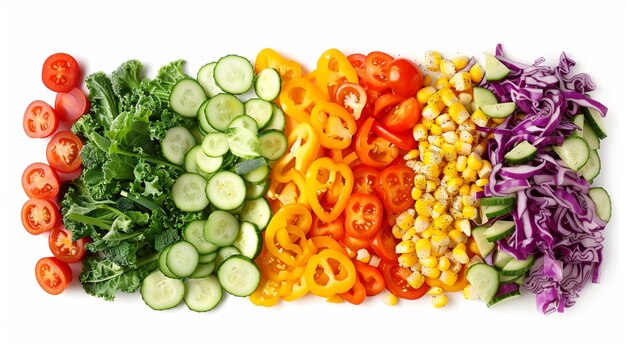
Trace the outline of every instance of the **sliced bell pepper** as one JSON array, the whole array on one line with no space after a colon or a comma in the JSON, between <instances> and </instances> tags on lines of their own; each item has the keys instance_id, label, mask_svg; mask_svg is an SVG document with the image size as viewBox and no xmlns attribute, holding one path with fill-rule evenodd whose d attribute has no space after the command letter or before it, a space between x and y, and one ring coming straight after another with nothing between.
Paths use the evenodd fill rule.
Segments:
<instances>
[{"instance_id":1,"label":"sliced bell pepper","mask_svg":"<svg viewBox=\"0 0 626 351\"><path fill-rule=\"evenodd\" d=\"M360 277L357 277L354 285L346 292L339 294L342 299L354 305L358 305L365 301L366 297L366 289Z\"/></svg>"},{"instance_id":2,"label":"sliced bell pepper","mask_svg":"<svg viewBox=\"0 0 626 351\"><path fill-rule=\"evenodd\" d=\"M365 165L380 169L385 167L394 161L399 156L399 149L394 145L384 138L379 136L372 136L372 127L375 121L373 118L368 118L360 128L357 134L355 148L361 162Z\"/></svg>"},{"instance_id":3,"label":"sliced bell pepper","mask_svg":"<svg viewBox=\"0 0 626 351\"><path fill-rule=\"evenodd\" d=\"M345 109L357 120L361 117L363 110L367 102L367 94L364 88L358 84L346 82L338 87L334 98L337 103Z\"/></svg>"},{"instance_id":4,"label":"sliced bell pepper","mask_svg":"<svg viewBox=\"0 0 626 351\"><path fill-rule=\"evenodd\" d=\"M395 132L390 130L382 124L375 121L373 125L373 130L375 134L385 139L394 145L403 150L409 151L418 148L418 142L414 139L411 129L403 132Z\"/></svg>"},{"instance_id":5,"label":"sliced bell pepper","mask_svg":"<svg viewBox=\"0 0 626 351\"><path fill-rule=\"evenodd\" d=\"M356 270L352 261L343 252L331 249L324 249L320 252L312 256L307 262L304 273L307 285L313 294L322 297L328 297L346 292L355 285L357 277Z\"/></svg>"},{"instance_id":6,"label":"sliced bell pepper","mask_svg":"<svg viewBox=\"0 0 626 351\"><path fill-rule=\"evenodd\" d=\"M288 140L288 150L272 167L272 179L285 183L294 180L297 174L305 175L308 168L318 155L320 148L320 140L317 133L309 123L300 123L289 133Z\"/></svg>"},{"instance_id":7,"label":"sliced bell pepper","mask_svg":"<svg viewBox=\"0 0 626 351\"><path fill-rule=\"evenodd\" d=\"M309 291L304 274L302 274L296 279L291 281L291 291L287 294L281 297L286 301L290 302L302 297L306 295Z\"/></svg>"},{"instance_id":8,"label":"sliced bell pepper","mask_svg":"<svg viewBox=\"0 0 626 351\"><path fill-rule=\"evenodd\" d=\"M269 253L275 256L287 265L292 266L304 266L309 258L314 252L314 247L311 241L306 238L306 233L298 225L289 224L284 227L272 228L268 228L265 233L265 243Z\"/></svg>"},{"instance_id":9,"label":"sliced bell pepper","mask_svg":"<svg viewBox=\"0 0 626 351\"><path fill-rule=\"evenodd\" d=\"M263 251L255 261L260 268L264 276L275 281L292 280L297 279L304 271L304 266L288 266L278 258L267 251L267 247L264 247Z\"/></svg>"},{"instance_id":10,"label":"sliced bell pepper","mask_svg":"<svg viewBox=\"0 0 626 351\"><path fill-rule=\"evenodd\" d=\"M306 175L306 195L312 210L322 221L330 223L337 219L341 214L345 207L352 191L354 181L352 171L349 166L342 164L338 164L328 157L324 157L318 159L311 164ZM320 197L333 188L338 178L343 185L339 193L336 203L331 206L327 206L328 210L324 207L320 201Z\"/></svg>"},{"instance_id":11,"label":"sliced bell pepper","mask_svg":"<svg viewBox=\"0 0 626 351\"><path fill-rule=\"evenodd\" d=\"M310 234L312 242L318 253L321 249L328 248L341 251L345 250L338 242L344 234L343 223L343 219L341 216L336 220L329 224L325 223L315 216L311 229ZM341 233L338 236L337 233Z\"/></svg>"},{"instance_id":12,"label":"sliced bell pepper","mask_svg":"<svg viewBox=\"0 0 626 351\"><path fill-rule=\"evenodd\" d=\"M305 192L305 180L303 175L298 172L290 175L291 180L285 183L282 183L272 179L268 190L266 196L274 213L284 206L289 204L300 203L308 207L308 203Z\"/></svg>"},{"instance_id":13,"label":"sliced bell pepper","mask_svg":"<svg viewBox=\"0 0 626 351\"><path fill-rule=\"evenodd\" d=\"M328 149L344 149L349 147L351 143L353 135L356 133L357 129L356 123L353 116L346 110L336 103L328 102L323 102L315 105L311 112L311 123L313 127L319 135L321 144Z\"/></svg>"},{"instance_id":14,"label":"sliced bell pepper","mask_svg":"<svg viewBox=\"0 0 626 351\"><path fill-rule=\"evenodd\" d=\"M354 68L346 56L340 51L336 49L329 49L321 55L317 63L316 84L322 92L327 100L333 99L338 86L345 82L354 83L358 83L358 76Z\"/></svg>"},{"instance_id":15,"label":"sliced bell pepper","mask_svg":"<svg viewBox=\"0 0 626 351\"><path fill-rule=\"evenodd\" d=\"M249 298L252 303L258 306L271 307L278 303L280 298L279 291L281 287L281 283L268 278L262 277L262 278L256 290L251 294Z\"/></svg>"},{"instance_id":16,"label":"sliced bell pepper","mask_svg":"<svg viewBox=\"0 0 626 351\"><path fill-rule=\"evenodd\" d=\"M316 85L306 78L295 78L283 84L281 92L279 96L279 100L281 108L284 112L286 114L299 122L305 122L309 121L312 108L318 103L327 101Z\"/></svg>"},{"instance_id":17,"label":"sliced bell pepper","mask_svg":"<svg viewBox=\"0 0 626 351\"><path fill-rule=\"evenodd\" d=\"M277 52L269 48L267 48L260 51L255 60L255 70L257 74L262 70L269 67L277 70L281 78L283 84L293 79L302 77L302 69L299 63L295 61L287 59L282 56Z\"/></svg>"}]
</instances>

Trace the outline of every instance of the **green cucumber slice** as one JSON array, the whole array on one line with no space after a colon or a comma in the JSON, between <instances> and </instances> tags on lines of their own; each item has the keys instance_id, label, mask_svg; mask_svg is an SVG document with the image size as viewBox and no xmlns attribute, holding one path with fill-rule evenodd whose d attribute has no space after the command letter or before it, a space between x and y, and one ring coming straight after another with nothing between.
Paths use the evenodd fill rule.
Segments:
<instances>
[{"instance_id":1,"label":"green cucumber slice","mask_svg":"<svg viewBox=\"0 0 626 351\"><path fill-rule=\"evenodd\" d=\"M488 303L494 297L497 292L499 285L499 273L495 268L485 263L476 263L469 268L466 273L466 278L483 302Z\"/></svg>"},{"instance_id":2,"label":"green cucumber slice","mask_svg":"<svg viewBox=\"0 0 626 351\"><path fill-rule=\"evenodd\" d=\"M515 224L513 221L499 220L491 225L484 233L485 237L486 237L487 241L492 242L503 239L513 234L515 230Z\"/></svg>"},{"instance_id":3,"label":"green cucumber slice","mask_svg":"<svg viewBox=\"0 0 626 351\"><path fill-rule=\"evenodd\" d=\"M509 68L508 68L493 55L485 52L485 77L487 81L496 81L504 79L510 72Z\"/></svg>"},{"instance_id":4,"label":"green cucumber slice","mask_svg":"<svg viewBox=\"0 0 626 351\"><path fill-rule=\"evenodd\" d=\"M514 102L504 102L506 103L501 103L489 105L480 106L480 110L484 113L489 117L494 118L503 118L508 116L514 113L517 107Z\"/></svg>"},{"instance_id":5,"label":"green cucumber slice","mask_svg":"<svg viewBox=\"0 0 626 351\"><path fill-rule=\"evenodd\" d=\"M603 188L599 187L594 187L589 190L589 195L595 204L596 208L596 212L599 217L606 222L610 221L612 208L611 204L611 200L609 196L607 191Z\"/></svg>"},{"instance_id":6,"label":"green cucumber slice","mask_svg":"<svg viewBox=\"0 0 626 351\"><path fill-rule=\"evenodd\" d=\"M516 145L513 149L506 153L504 157L506 162L512 165L516 165L525 164L531 161L536 157L537 153L537 148L529 142L525 140Z\"/></svg>"}]
</instances>

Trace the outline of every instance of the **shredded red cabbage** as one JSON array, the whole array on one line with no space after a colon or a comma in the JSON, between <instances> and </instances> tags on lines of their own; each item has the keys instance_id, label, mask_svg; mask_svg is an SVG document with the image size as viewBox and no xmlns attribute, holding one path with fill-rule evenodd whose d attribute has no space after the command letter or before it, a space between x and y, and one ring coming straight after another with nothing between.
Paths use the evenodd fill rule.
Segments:
<instances>
[{"instance_id":1,"label":"shredded red cabbage","mask_svg":"<svg viewBox=\"0 0 626 351\"><path fill-rule=\"evenodd\" d=\"M484 196L504 196L513 194L517 195L517 207L512 216L516 224L516 231L511 237L498 242L498 248L522 260L533 254L537 259L524 283L524 287L536 294L537 308L545 314L556 311L563 312L565 308L573 305L580 292L589 280L596 283L599 277L599 267L602 261L602 231L607 224L597 216L594 203L588 195L589 183L565 165L552 150L551 146L560 144L577 127L567 118L581 112L581 106L596 109L604 116L608 110L605 106L587 96L595 87L587 74L570 75L571 68L576 64L563 53L557 67L544 66L542 57L532 65L517 63L505 57L500 44L496 47L496 57L511 70L509 77L497 82L487 82L482 85L493 91L502 102L514 101L525 117L511 116L494 130L480 129L494 134L488 145L488 154L493 167L489 184L484 190ZM528 165L508 166L503 164L505 154L524 139L538 148L538 156Z\"/></svg>"}]
</instances>

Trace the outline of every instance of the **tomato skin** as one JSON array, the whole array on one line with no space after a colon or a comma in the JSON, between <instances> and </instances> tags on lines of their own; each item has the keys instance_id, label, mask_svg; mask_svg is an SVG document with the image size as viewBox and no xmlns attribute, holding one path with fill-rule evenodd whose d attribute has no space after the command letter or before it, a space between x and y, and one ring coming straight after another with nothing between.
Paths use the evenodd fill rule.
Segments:
<instances>
[{"instance_id":1,"label":"tomato skin","mask_svg":"<svg viewBox=\"0 0 626 351\"><path fill-rule=\"evenodd\" d=\"M376 189L380 197L382 198L385 209L392 213L399 213L409 208L414 203L411 194L413 183L414 173L412 169L402 164L396 164L385 168L381 173Z\"/></svg>"},{"instance_id":2,"label":"tomato skin","mask_svg":"<svg viewBox=\"0 0 626 351\"><path fill-rule=\"evenodd\" d=\"M31 198L52 199L58 195L61 184L59 176L49 165L42 163L33 163L26 168L22 176L22 186L27 196Z\"/></svg>"},{"instance_id":3,"label":"tomato skin","mask_svg":"<svg viewBox=\"0 0 626 351\"><path fill-rule=\"evenodd\" d=\"M363 239L368 238L376 234L382 224L383 208L382 202L375 195L360 193L356 193L351 196L345 208L345 230L352 238Z\"/></svg>"},{"instance_id":4,"label":"tomato skin","mask_svg":"<svg viewBox=\"0 0 626 351\"><path fill-rule=\"evenodd\" d=\"M354 261L357 272L364 287L367 296L374 296L378 294L383 291L385 287L385 283L384 278L377 268L368 264L362 263L364 262Z\"/></svg>"},{"instance_id":5,"label":"tomato skin","mask_svg":"<svg viewBox=\"0 0 626 351\"><path fill-rule=\"evenodd\" d=\"M376 99L374 106L374 117L378 119L385 116L404 100L404 98L398 95L392 93L388 93L381 96Z\"/></svg>"},{"instance_id":6,"label":"tomato skin","mask_svg":"<svg viewBox=\"0 0 626 351\"><path fill-rule=\"evenodd\" d=\"M85 237L78 240L74 241L72 237L72 232L66 229L62 223L54 228L49 237L49 246L52 253L58 260L68 263L75 263L81 261L85 253L85 245L89 239Z\"/></svg>"},{"instance_id":7,"label":"tomato skin","mask_svg":"<svg viewBox=\"0 0 626 351\"><path fill-rule=\"evenodd\" d=\"M40 259L37 263L35 269L36 280L43 290L52 295L57 295L64 291L67 286L71 283L73 275L70 266L66 263L61 261L54 257L46 257Z\"/></svg>"},{"instance_id":8,"label":"tomato skin","mask_svg":"<svg viewBox=\"0 0 626 351\"><path fill-rule=\"evenodd\" d=\"M56 131L59 121L55 110L50 105L45 102L40 100L36 100L29 105L24 113L23 122L23 127L26 135L32 138L44 138L49 136Z\"/></svg>"},{"instance_id":9,"label":"tomato skin","mask_svg":"<svg viewBox=\"0 0 626 351\"><path fill-rule=\"evenodd\" d=\"M389 112L382 120L383 123L389 130L397 132L402 132L411 130L420 120L421 106L415 97L410 97L403 101Z\"/></svg>"},{"instance_id":10,"label":"tomato skin","mask_svg":"<svg viewBox=\"0 0 626 351\"><path fill-rule=\"evenodd\" d=\"M383 138L376 135L372 136L373 132L372 129L375 119L370 117L365 120L363 124L359 129L356 136L355 149L360 161L365 165L380 169L384 168L393 162L399 155L399 149Z\"/></svg>"},{"instance_id":11,"label":"tomato skin","mask_svg":"<svg viewBox=\"0 0 626 351\"><path fill-rule=\"evenodd\" d=\"M399 266L395 263L381 262L380 268L384 278L386 287L390 292L399 298L414 300L418 299L425 295L429 288L429 287L425 282L420 288L415 289L410 286L406 280L406 279L411 273L411 269Z\"/></svg>"},{"instance_id":12,"label":"tomato skin","mask_svg":"<svg viewBox=\"0 0 626 351\"><path fill-rule=\"evenodd\" d=\"M59 211L55 204L48 200L33 198L31 198L23 205L21 213L21 218L24 228L31 234L36 235L44 232L49 231L55 227L59 218Z\"/></svg>"},{"instance_id":13,"label":"tomato skin","mask_svg":"<svg viewBox=\"0 0 626 351\"><path fill-rule=\"evenodd\" d=\"M364 83L366 78L365 75L365 66L366 56L362 54L358 53L356 53L348 56L347 57L348 60L354 68L359 78L359 81Z\"/></svg>"},{"instance_id":14,"label":"tomato skin","mask_svg":"<svg viewBox=\"0 0 626 351\"><path fill-rule=\"evenodd\" d=\"M382 225L376 235L371 238L371 246L378 257L380 257L383 261L392 262L390 263L397 262L398 256L395 251L395 248L397 244L397 240L393 236L391 232L391 228L386 225Z\"/></svg>"},{"instance_id":15,"label":"tomato skin","mask_svg":"<svg viewBox=\"0 0 626 351\"><path fill-rule=\"evenodd\" d=\"M42 69L42 80L45 86L55 92L68 92L77 86L77 82L79 78L79 74L80 70L77 62L71 55L64 53L55 53L47 58L44 63Z\"/></svg>"},{"instance_id":16,"label":"tomato skin","mask_svg":"<svg viewBox=\"0 0 626 351\"><path fill-rule=\"evenodd\" d=\"M313 216L313 221L311 227L309 231L309 236L313 237L324 236L328 236L332 238L337 241L341 240L344 234L344 218L342 213L334 222L328 223L323 221L316 216Z\"/></svg>"},{"instance_id":17,"label":"tomato skin","mask_svg":"<svg viewBox=\"0 0 626 351\"><path fill-rule=\"evenodd\" d=\"M421 88L423 84L423 75L419 67L412 61L402 58L397 58L391 62L388 68L388 84L393 92L404 97L414 97Z\"/></svg>"},{"instance_id":18,"label":"tomato skin","mask_svg":"<svg viewBox=\"0 0 626 351\"><path fill-rule=\"evenodd\" d=\"M89 110L89 101L87 97L80 88L75 87L68 92L62 92L57 94L55 101L55 110L59 118L64 121L74 122Z\"/></svg>"},{"instance_id":19,"label":"tomato skin","mask_svg":"<svg viewBox=\"0 0 626 351\"><path fill-rule=\"evenodd\" d=\"M418 143L413 137L412 130L408 130L401 132L396 132L390 130L382 124L375 121L372 129L376 135L384 138L399 148L403 150L409 151L418 148Z\"/></svg>"},{"instance_id":20,"label":"tomato skin","mask_svg":"<svg viewBox=\"0 0 626 351\"><path fill-rule=\"evenodd\" d=\"M353 168L354 180L353 193L376 194L375 188L378 178L380 174L380 171L372 167L367 166L362 164L360 164Z\"/></svg>"},{"instance_id":21,"label":"tomato skin","mask_svg":"<svg viewBox=\"0 0 626 351\"><path fill-rule=\"evenodd\" d=\"M338 294L342 299L354 305L358 305L365 301L367 295L365 286L361 280L360 275L356 280L354 285L351 289L344 293Z\"/></svg>"},{"instance_id":22,"label":"tomato skin","mask_svg":"<svg viewBox=\"0 0 626 351\"><path fill-rule=\"evenodd\" d=\"M69 131L62 131L55 134L48 144L46 150L46 158L51 167L60 172L68 173L78 170L82 163L80 156L80 152L83 146L82 141L76 135Z\"/></svg>"},{"instance_id":23,"label":"tomato skin","mask_svg":"<svg viewBox=\"0 0 626 351\"><path fill-rule=\"evenodd\" d=\"M393 57L385 53L377 51L370 52L366 57L365 64L365 74L367 83L372 89L383 90L388 87L388 78L387 74L389 66L393 60Z\"/></svg>"}]
</instances>

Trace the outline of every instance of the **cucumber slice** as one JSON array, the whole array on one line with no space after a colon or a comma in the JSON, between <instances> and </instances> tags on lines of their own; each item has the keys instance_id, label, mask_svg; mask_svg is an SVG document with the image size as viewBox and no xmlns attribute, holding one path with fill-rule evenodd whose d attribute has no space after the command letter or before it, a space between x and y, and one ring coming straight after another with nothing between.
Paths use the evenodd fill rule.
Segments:
<instances>
[{"instance_id":1,"label":"cucumber slice","mask_svg":"<svg viewBox=\"0 0 626 351\"><path fill-rule=\"evenodd\" d=\"M216 257L215 259L216 267L219 267L225 260L231 256L236 255L241 255L240 251L236 248L232 246L228 246L228 247L221 248L218 252Z\"/></svg>"},{"instance_id":2,"label":"cucumber slice","mask_svg":"<svg viewBox=\"0 0 626 351\"><path fill-rule=\"evenodd\" d=\"M203 139L206 134L202 129L197 126L195 127L193 127L190 132L193 136L195 140L195 144L201 144Z\"/></svg>"},{"instance_id":3,"label":"cucumber slice","mask_svg":"<svg viewBox=\"0 0 626 351\"><path fill-rule=\"evenodd\" d=\"M260 280L260 270L252 260L245 256L241 255L234 255L229 257L219 265L217 275L219 282L227 292L235 296L245 297L250 295L255 291L259 284Z\"/></svg>"},{"instance_id":4,"label":"cucumber slice","mask_svg":"<svg viewBox=\"0 0 626 351\"><path fill-rule=\"evenodd\" d=\"M501 103L489 105L480 106L480 110L484 113L489 117L494 118L503 118L508 116L514 113L517 107L514 102L504 102L506 103Z\"/></svg>"},{"instance_id":5,"label":"cucumber slice","mask_svg":"<svg viewBox=\"0 0 626 351\"><path fill-rule=\"evenodd\" d=\"M159 270L155 270L146 277L143 281L140 289L140 293L143 300L148 306L155 310L164 310L173 308L179 305L183 300L185 293L185 286L182 280L170 278L166 276Z\"/></svg>"},{"instance_id":6,"label":"cucumber slice","mask_svg":"<svg viewBox=\"0 0 626 351\"><path fill-rule=\"evenodd\" d=\"M486 239L490 242L494 242L505 238L511 235L515 232L515 224L513 221L499 220L491 225L484 233Z\"/></svg>"},{"instance_id":7,"label":"cucumber slice","mask_svg":"<svg viewBox=\"0 0 626 351\"><path fill-rule=\"evenodd\" d=\"M280 75L276 69L268 67L260 71L256 77L254 82L255 92L258 97L266 101L271 101L277 98L280 93L282 81Z\"/></svg>"},{"instance_id":8,"label":"cucumber slice","mask_svg":"<svg viewBox=\"0 0 626 351\"><path fill-rule=\"evenodd\" d=\"M520 277L518 276L510 276L504 275L501 273L500 272L499 278L499 282L502 283L511 283L515 281Z\"/></svg>"},{"instance_id":9,"label":"cucumber slice","mask_svg":"<svg viewBox=\"0 0 626 351\"><path fill-rule=\"evenodd\" d=\"M572 117L572 122L580 129L572 131L571 136L574 136L583 137L585 119L583 114L579 114Z\"/></svg>"},{"instance_id":10,"label":"cucumber slice","mask_svg":"<svg viewBox=\"0 0 626 351\"><path fill-rule=\"evenodd\" d=\"M509 206L514 206L516 203L516 197L514 196L510 196L506 197L485 197L480 199L480 204L483 206L502 206L500 205Z\"/></svg>"},{"instance_id":11,"label":"cucumber slice","mask_svg":"<svg viewBox=\"0 0 626 351\"><path fill-rule=\"evenodd\" d=\"M245 114L253 118L257 123L259 129L263 128L268 125L272 118L274 110L273 105L269 102L258 98L254 98L249 100L244 103Z\"/></svg>"},{"instance_id":12,"label":"cucumber slice","mask_svg":"<svg viewBox=\"0 0 626 351\"><path fill-rule=\"evenodd\" d=\"M603 118L600 113L600 112L594 109L590 108L583 107L582 110L586 121L595 133L599 139L603 139L607 137L606 127L604 127Z\"/></svg>"},{"instance_id":13,"label":"cucumber slice","mask_svg":"<svg viewBox=\"0 0 626 351\"><path fill-rule=\"evenodd\" d=\"M585 122L583 125L582 136L582 137L587 143L590 148L591 149L596 150L600 149L600 140L593 130L589 124Z\"/></svg>"},{"instance_id":14,"label":"cucumber slice","mask_svg":"<svg viewBox=\"0 0 626 351\"><path fill-rule=\"evenodd\" d=\"M493 297L486 305L490 308L499 304L518 298L521 294L519 290L516 290L511 292Z\"/></svg>"},{"instance_id":15,"label":"cucumber slice","mask_svg":"<svg viewBox=\"0 0 626 351\"><path fill-rule=\"evenodd\" d=\"M204 90L206 96L211 97L223 92L217 85L214 78L214 70L217 62L211 62L201 67L197 74L197 80Z\"/></svg>"},{"instance_id":16,"label":"cucumber slice","mask_svg":"<svg viewBox=\"0 0 626 351\"><path fill-rule=\"evenodd\" d=\"M469 268L466 273L466 278L483 302L488 303L495 295L499 286L499 272L493 267L484 263L476 263Z\"/></svg>"},{"instance_id":17,"label":"cucumber slice","mask_svg":"<svg viewBox=\"0 0 626 351\"><path fill-rule=\"evenodd\" d=\"M176 207L187 212L196 212L204 210L209 204L209 200L204 190L208 187L207 182L203 176L193 173L186 173L177 178L173 185L171 192L173 201Z\"/></svg>"},{"instance_id":18,"label":"cucumber slice","mask_svg":"<svg viewBox=\"0 0 626 351\"><path fill-rule=\"evenodd\" d=\"M246 183L246 200L253 200L258 199L264 196L267 192L271 183L271 179L268 179L262 183Z\"/></svg>"},{"instance_id":19,"label":"cucumber slice","mask_svg":"<svg viewBox=\"0 0 626 351\"><path fill-rule=\"evenodd\" d=\"M211 157L207 156L204 152L196 152L196 161L197 169L205 173L210 174L217 172L222 166L223 162L223 156L215 157Z\"/></svg>"},{"instance_id":20,"label":"cucumber slice","mask_svg":"<svg viewBox=\"0 0 626 351\"><path fill-rule=\"evenodd\" d=\"M183 165L186 153L194 146L196 145L196 141L192 133L184 127L174 127L167 130L164 138L161 143L162 152L165 159L174 164L179 165Z\"/></svg>"},{"instance_id":21,"label":"cucumber slice","mask_svg":"<svg viewBox=\"0 0 626 351\"><path fill-rule=\"evenodd\" d=\"M249 60L243 57L235 55L228 55L219 59L217 62L213 73L217 86L226 92L233 94L242 94L248 91L252 86L254 78L254 70L252 65Z\"/></svg>"},{"instance_id":22,"label":"cucumber slice","mask_svg":"<svg viewBox=\"0 0 626 351\"><path fill-rule=\"evenodd\" d=\"M184 164L184 168L187 173L193 173L200 174L204 172L199 171L196 162L196 153L198 152L202 152L201 147L200 145L196 145L191 148L185 155Z\"/></svg>"},{"instance_id":23,"label":"cucumber slice","mask_svg":"<svg viewBox=\"0 0 626 351\"><path fill-rule=\"evenodd\" d=\"M524 274L529 271L534 263L534 256L530 255L526 260L521 260L513 259L504 266L501 271L502 275L505 275L517 277Z\"/></svg>"},{"instance_id":24,"label":"cucumber slice","mask_svg":"<svg viewBox=\"0 0 626 351\"><path fill-rule=\"evenodd\" d=\"M590 151L589 147L585 140L579 137L571 137L566 138L561 146L554 146L553 149L557 154L566 164L569 168L577 172L588 162Z\"/></svg>"},{"instance_id":25,"label":"cucumber slice","mask_svg":"<svg viewBox=\"0 0 626 351\"><path fill-rule=\"evenodd\" d=\"M206 185L206 196L209 200L216 208L227 211L235 209L244 203L246 190L244 181L241 177L234 173L227 171L219 171L210 178Z\"/></svg>"},{"instance_id":26,"label":"cucumber slice","mask_svg":"<svg viewBox=\"0 0 626 351\"><path fill-rule=\"evenodd\" d=\"M488 256L492 252L495 247L495 243L489 242L485 237L484 232L489 228L485 226L475 227L472 231L472 236L478 248L480 254L483 258Z\"/></svg>"},{"instance_id":27,"label":"cucumber slice","mask_svg":"<svg viewBox=\"0 0 626 351\"><path fill-rule=\"evenodd\" d=\"M526 277L525 273L524 275L520 275L515 281L515 283L519 284L520 285L524 285Z\"/></svg>"},{"instance_id":28,"label":"cucumber slice","mask_svg":"<svg viewBox=\"0 0 626 351\"><path fill-rule=\"evenodd\" d=\"M254 134L258 134L258 125L255 119L248 115L244 114L235 118L229 125L227 129L227 133L236 133L239 129L244 129Z\"/></svg>"},{"instance_id":29,"label":"cucumber slice","mask_svg":"<svg viewBox=\"0 0 626 351\"><path fill-rule=\"evenodd\" d=\"M254 170L243 174L243 178L246 182L253 183L258 183L265 182L265 181L269 176L270 172L270 168L266 165L262 165Z\"/></svg>"},{"instance_id":30,"label":"cucumber slice","mask_svg":"<svg viewBox=\"0 0 626 351\"><path fill-rule=\"evenodd\" d=\"M230 246L237 238L240 230L240 226L235 216L225 211L217 210L210 214L204 225L203 234L204 239L213 244L220 247Z\"/></svg>"},{"instance_id":31,"label":"cucumber slice","mask_svg":"<svg viewBox=\"0 0 626 351\"><path fill-rule=\"evenodd\" d=\"M229 147L231 152L236 156L243 158L252 158L260 156L259 150L261 145L260 140L257 134L253 132L243 128L239 128L235 130L229 130L229 133L227 135Z\"/></svg>"},{"instance_id":32,"label":"cucumber slice","mask_svg":"<svg viewBox=\"0 0 626 351\"><path fill-rule=\"evenodd\" d=\"M199 256L199 264L204 264L208 263L213 262L216 260L217 255L217 251L216 251L209 254Z\"/></svg>"},{"instance_id":33,"label":"cucumber slice","mask_svg":"<svg viewBox=\"0 0 626 351\"><path fill-rule=\"evenodd\" d=\"M611 200L609 196L607 191L603 188L599 187L594 187L589 190L589 195L595 204L596 208L596 212L599 217L606 222L610 221L612 211Z\"/></svg>"},{"instance_id":34,"label":"cucumber slice","mask_svg":"<svg viewBox=\"0 0 626 351\"><path fill-rule=\"evenodd\" d=\"M221 93L211 98L205 108L206 118L210 126L217 131L225 131L232 120L237 117L244 114L244 106L238 98L233 95L225 93Z\"/></svg>"},{"instance_id":35,"label":"cucumber slice","mask_svg":"<svg viewBox=\"0 0 626 351\"><path fill-rule=\"evenodd\" d=\"M196 249L200 255L206 255L217 251L219 247L206 240L204 237L204 232L205 220L194 220L188 224L185 228L183 232L183 239L186 241L191 243Z\"/></svg>"},{"instance_id":36,"label":"cucumber slice","mask_svg":"<svg viewBox=\"0 0 626 351\"><path fill-rule=\"evenodd\" d=\"M233 246L237 248L241 253L243 255L249 258L254 260L262 250L263 240L260 231L256 225L249 222L243 221L240 225L239 233L236 240L234 241Z\"/></svg>"},{"instance_id":37,"label":"cucumber slice","mask_svg":"<svg viewBox=\"0 0 626 351\"><path fill-rule=\"evenodd\" d=\"M283 112L277 105L273 104L273 116L271 120L268 125L267 125L261 130L270 130L272 129L277 130L284 131L286 122L285 117Z\"/></svg>"},{"instance_id":38,"label":"cucumber slice","mask_svg":"<svg viewBox=\"0 0 626 351\"><path fill-rule=\"evenodd\" d=\"M207 98L201 85L195 80L186 78L179 81L173 87L169 97L169 104L173 111L184 117L196 117L200 106Z\"/></svg>"},{"instance_id":39,"label":"cucumber slice","mask_svg":"<svg viewBox=\"0 0 626 351\"><path fill-rule=\"evenodd\" d=\"M202 150L207 156L212 157L218 157L223 156L229 151L228 142L227 136L223 133L218 132L216 133L209 133L204 136L202 142Z\"/></svg>"},{"instance_id":40,"label":"cucumber slice","mask_svg":"<svg viewBox=\"0 0 626 351\"><path fill-rule=\"evenodd\" d=\"M262 197L255 200L247 201L243 210L239 217L240 220L250 222L254 224L262 231L267 227L272 216L271 208L268 202L265 198Z\"/></svg>"},{"instance_id":41,"label":"cucumber slice","mask_svg":"<svg viewBox=\"0 0 626 351\"><path fill-rule=\"evenodd\" d=\"M485 77L487 81L497 81L505 78L510 72L509 68L508 68L493 55L485 52Z\"/></svg>"},{"instance_id":42,"label":"cucumber slice","mask_svg":"<svg viewBox=\"0 0 626 351\"><path fill-rule=\"evenodd\" d=\"M481 210L484 215L487 219L490 219L502 216L513 212L515 208L513 205L497 205L493 206L481 206Z\"/></svg>"},{"instance_id":43,"label":"cucumber slice","mask_svg":"<svg viewBox=\"0 0 626 351\"><path fill-rule=\"evenodd\" d=\"M501 250L497 250L494 255L493 260L494 266L499 269L502 269L509 262L514 259L514 257Z\"/></svg>"},{"instance_id":44,"label":"cucumber slice","mask_svg":"<svg viewBox=\"0 0 626 351\"><path fill-rule=\"evenodd\" d=\"M474 99L473 99L475 107L479 108L483 106L492 105L498 104L498 101L495 95L489 90L485 88L479 87L474 87L473 90Z\"/></svg>"},{"instance_id":45,"label":"cucumber slice","mask_svg":"<svg viewBox=\"0 0 626 351\"><path fill-rule=\"evenodd\" d=\"M590 149L589 159L585 165L581 169L578 173L584 177L587 181L591 183L599 174L601 169L601 161L597 150Z\"/></svg>"},{"instance_id":46,"label":"cucumber slice","mask_svg":"<svg viewBox=\"0 0 626 351\"><path fill-rule=\"evenodd\" d=\"M206 312L212 310L220 303L223 297L223 290L216 276L207 276L207 277L196 279L188 279L185 283L185 289L184 300L189 309L198 312Z\"/></svg>"},{"instance_id":47,"label":"cucumber slice","mask_svg":"<svg viewBox=\"0 0 626 351\"><path fill-rule=\"evenodd\" d=\"M190 276L196 269L198 265L199 254L194 245L186 241L180 241L171 245L166 257L166 265L170 272L176 276L182 278Z\"/></svg>"},{"instance_id":48,"label":"cucumber slice","mask_svg":"<svg viewBox=\"0 0 626 351\"><path fill-rule=\"evenodd\" d=\"M512 149L506 153L504 157L506 162L512 165L516 165L525 164L531 161L536 157L537 153L537 148L533 145L527 141L523 141L518 144Z\"/></svg>"},{"instance_id":49,"label":"cucumber slice","mask_svg":"<svg viewBox=\"0 0 626 351\"><path fill-rule=\"evenodd\" d=\"M259 150L261 155L271 161L277 160L284 155L287 150L288 146L288 140L286 136L281 131L277 130L267 130L263 132L259 135L260 143L260 148Z\"/></svg>"},{"instance_id":50,"label":"cucumber slice","mask_svg":"<svg viewBox=\"0 0 626 351\"><path fill-rule=\"evenodd\" d=\"M206 277L210 275L214 272L216 267L214 261L210 261L212 262L204 263L199 263L196 269L189 277L190 278L201 278Z\"/></svg>"},{"instance_id":51,"label":"cucumber slice","mask_svg":"<svg viewBox=\"0 0 626 351\"><path fill-rule=\"evenodd\" d=\"M171 245L162 250L159 256L159 270L166 276L170 278L179 278L171 272L167 266L166 262L167 256L168 253L171 246Z\"/></svg>"},{"instance_id":52,"label":"cucumber slice","mask_svg":"<svg viewBox=\"0 0 626 351\"><path fill-rule=\"evenodd\" d=\"M200 131L204 133L202 134L217 132L209 123L207 115L207 106L210 100L211 99L207 99L200 107L197 114L198 118L198 122Z\"/></svg>"},{"instance_id":53,"label":"cucumber slice","mask_svg":"<svg viewBox=\"0 0 626 351\"><path fill-rule=\"evenodd\" d=\"M234 168L235 173L242 175L252 172L262 167L267 166L267 163L265 159L261 157L252 159L245 160L236 164Z\"/></svg>"}]
</instances>

